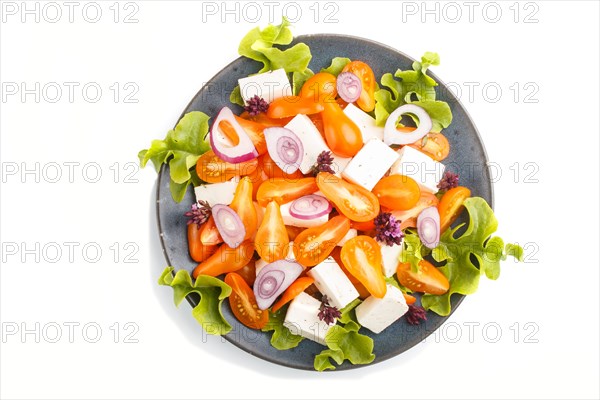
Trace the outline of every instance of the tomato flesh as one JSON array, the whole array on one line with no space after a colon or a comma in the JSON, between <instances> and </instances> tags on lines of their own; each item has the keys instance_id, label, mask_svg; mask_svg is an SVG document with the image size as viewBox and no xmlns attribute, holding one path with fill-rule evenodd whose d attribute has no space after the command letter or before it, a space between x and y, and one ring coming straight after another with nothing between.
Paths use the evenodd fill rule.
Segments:
<instances>
[{"instance_id":1,"label":"tomato flesh","mask_svg":"<svg viewBox=\"0 0 600 400\"><path fill-rule=\"evenodd\" d=\"M258 221L257 212L252 200L253 186L249 177L243 177L238 184L232 201L230 206L238 215L242 221L246 230L246 234L244 239L252 238L256 232Z\"/></svg>"},{"instance_id":2,"label":"tomato flesh","mask_svg":"<svg viewBox=\"0 0 600 400\"><path fill-rule=\"evenodd\" d=\"M426 137L426 139L422 139L414 143L409 145L409 146L414 148L426 154L432 158L437 161L441 161L445 159L448 155L450 150L450 146L448 140L443 134L434 132L430 132Z\"/></svg>"},{"instance_id":3,"label":"tomato flesh","mask_svg":"<svg viewBox=\"0 0 600 400\"><path fill-rule=\"evenodd\" d=\"M381 265L382 265L381 247L372 237L362 235L351 239L343 245L341 252L341 259L348 272L361 282L368 291L374 296L378 298L382 298L386 295L387 288Z\"/></svg>"},{"instance_id":4,"label":"tomato flesh","mask_svg":"<svg viewBox=\"0 0 600 400\"><path fill-rule=\"evenodd\" d=\"M202 262L211 255L218 249L218 244L204 244L201 240L201 235L203 230L206 226L206 222L200 228L194 223L187 225L187 233L189 253L192 259L197 262Z\"/></svg>"},{"instance_id":5,"label":"tomato flesh","mask_svg":"<svg viewBox=\"0 0 600 400\"><path fill-rule=\"evenodd\" d=\"M200 179L209 183L221 183L232 179L239 176L249 175L255 172L258 166L258 159L254 159L235 164L229 163L220 159L211 149L198 159L196 166L196 171Z\"/></svg>"},{"instance_id":6,"label":"tomato flesh","mask_svg":"<svg viewBox=\"0 0 600 400\"><path fill-rule=\"evenodd\" d=\"M339 215L332 218L327 222L320 226L306 229L299 234L294 241L294 254L297 261L304 266L313 266L319 264L329 256L338 243L346 234L350 228L350 222L348 218Z\"/></svg>"},{"instance_id":7,"label":"tomato flesh","mask_svg":"<svg viewBox=\"0 0 600 400\"><path fill-rule=\"evenodd\" d=\"M325 172L320 172L317 177L317 186L327 199L334 203L338 211L353 221L362 222L368 221L373 219L379 214L380 208L379 202L376 196L371 192L359 186L346 181L332 174Z\"/></svg>"},{"instance_id":8,"label":"tomato flesh","mask_svg":"<svg viewBox=\"0 0 600 400\"><path fill-rule=\"evenodd\" d=\"M232 312L239 321L246 326L253 329L260 329L267 325L269 319L268 311L259 310L253 291L243 278L239 274L231 272L225 276L224 282L232 288L232 292L229 298L229 302Z\"/></svg>"},{"instance_id":9,"label":"tomato flesh","mask_svg":"<svg viewBox=\"0 0 600 400\"><path fill-rule=\"evenodd\" d=\"M315 178L311 177L297 180L298 181L289 181L286 179L278 179L268 180L262 183L257 193L257 200L260 205L264 207L271 201L276 201L281 205L309 194L315 193L318 189Z\"/></svg>"},{"instance_id":10,"label":"tomato flesh","mask_svg":"<svg viewBox=\"0 0 600 400\"><path fill-rule=\"evenodd\" d=\"M222 244L215 253L201 263L194 269L193 274L194 279L201 275L207 275L215 277L222 274L236 271L244 267L251 260L254 253L254 248L251 242L248 240L241 243L238 247L234 248L229 247L227 244Z\"/></svg>"},{"instance_id":11,"label":"tomato flesh","mask_svg":"<svg viewBox=\"0 0 600 400\"><path fill-rule=\"evenodd\" d=\"M259 227L254 240L255 247L260 257L269 263L282 259L286 256L289 249L289 239L280 210L279 205L276 201L270 201L266 208L263 220Z\"/></svg>"},{"instance_id":12,"label":"tomato flesh","mask_svg":"<svg viewBox=\"0 0 600 400\"><path fill-rule=\"evenodd\" d=\"M438 205L438 209L440 216L440 232L443 232L448 229L451 225L459 216L463 208L463 202L470 197L471 193L469 189L465 187L458 186L447 191L442 197Z\"/></svg>"},{"instance_id":13,"label":"tomato flesh","mask_svg":"<svg viewBox=\"0 0 600 400\"><path fill-rule=\"evenodd\" d=\"M449 280L438 269L426 260L421 260L418 265L418 272L413 272L410 263L399 263L397 269L397 276L400 284L413 291L436 295L441 295L447 292L449 288Z\"/></svg>"}]
</instances>

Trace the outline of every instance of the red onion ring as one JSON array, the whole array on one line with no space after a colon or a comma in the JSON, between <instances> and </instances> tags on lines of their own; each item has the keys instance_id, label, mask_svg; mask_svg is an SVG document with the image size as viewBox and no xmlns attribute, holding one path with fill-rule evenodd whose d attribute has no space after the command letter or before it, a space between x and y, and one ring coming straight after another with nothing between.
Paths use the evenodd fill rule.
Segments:
<instances>
[{"instance_id":1,"label":"red onion ring","mask_svg":"<svg viewBox=\"0 0 600 400\"><path fill-rule=\"evenodd\" d=\"M406 104L399 107L389 115L384 128L384 142L389 145L396 144L401 145L414 143L424 137L428 133L429 133L433 126L431 118L423 108L413 104ZM409 133L401 133L396 128L397 123L400 116L407 113L413 114L418 118L419 122L418 128Z\"/></svg>"},{"instance_id":2,"label":"red onion ring","mask_svg":"<svg viewBox=\"0 0 600 400\"><path fill-rule=\"evenodd\" d=\"M224 161L235 164L250 160L258 157L258 153L248 135L239 123L237 122L233 113L228 107L223 107L217 116L212 126L210 133L210 144L212 149L217 156ZM239 144L233 145L229 139L219 130L219 124L224 121L230 123L239 138Z\"/></svg>"},{"instance_id":3,"label":"red onion ring","mask_svg":"<svg viewBox=\"0 0 600 400\"><path fill-rule=\"evenodd\" d=\"M340 97L345 101L349 103L356 102L354 101L358 100L362 91L362 83L360 79L354 73L350 72L344 72L339 74L336 81L337 91Z\"/></svg>"},{"instance_id":4,"label":"red onion ring","mask_svg":"<svg viewBox=\"0 0 600 400\"><path fill-rule=\"evenodd\" d=\"M440 216L437 207L432 206L424 209L419 214L417 218L417 229L419 237L424 245L429 248L432 249L438 246L440 238Z\"/></svg>"},{"instance_id":5,"label":"red onion ring","mask_svg":"<svg viewBox=\"0 0 600 400\"><path fill-rule=\"evenodd\" d=\"M302 142L294 132L289 129L282 127L270 127L263 130L267 145L267 149L269 154L278 167L288 174L293 173L300 167L304 154L304 148Z\"/></svg>"},{"instance_id":6,"label":"red onion ring","mask_svg":"<svg viewBox=\"0 0 600 400\"><path fill-rule=\"evenodd\" d=\"M232 248L237 248L244 240L246 233L246 229L239 215L230 207L220 204L212 205L212 214L214 218L215 224L219 233L227 245Z\"/></svg>"},{"instance_id":7,"label":"red onion ring","mask_svg":"<svg viewBox=\"0 0 600 400\"><path fill-rule=\"evenodd\" d=\"M330 202L324 197L319 195L312 194L310 195L306 195L295 200L291 203L289 212L292 217L304 220L314 219L330 213L332 209Z\"/></svg>"}]
</instances>

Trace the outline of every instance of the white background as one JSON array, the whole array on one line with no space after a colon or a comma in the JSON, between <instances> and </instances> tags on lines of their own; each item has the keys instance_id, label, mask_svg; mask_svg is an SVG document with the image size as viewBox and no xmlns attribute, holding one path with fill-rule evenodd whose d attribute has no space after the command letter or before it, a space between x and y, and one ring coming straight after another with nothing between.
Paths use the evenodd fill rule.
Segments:
<instances>
[{"instance_id":1,"label":"white background","mask_svg":"<svg viewBox=\"0 0 600 400\"><path fill-rule=\"evenodd\" d=\"M267 5L260 3L262 18L255 23L244 21L242 4L237 15L223 15L220 1L216 15L206 15L200 2L137 1L128 6L99 1L102 15L98 23L89 23L82 17L83 1L75 9L70 23L67 6L59 2L62 20L50 24L56 11L39 2L40 21L30 14L22 24L22 3L3 2L0 76L3 86L1 109L1 238L3 245L0 298L2 326L0 392L1 398L372 398L413 397L436 398L599 398L598 149L599 6L597 2L522 2L476 3L472 16L466 3L376 2L297 3L301 13L294 29L297 34L328 32L356 35L382 42L417 58L425 51L438 51L443 63L433 71L444 80L462 88L461 100L478 126L491 161L503 172L494 186L496 214L500 222L499 235L526 246L527 263L506 262L498 282L482 281L480 292L468 298L436 336L391 360L355 371L321 374L287 369L260 360L215 337L204 339L186 304L177 309L172 305L172 290L155 285L164 264L157 232L154 203L156 174L151 167L136 172L128 162L137 162L136 153L156 138L162 138L200 87L237 55L238 41L257 23L264 27L270 20ZM55 104L52 83L36 103L35 94L7 93L24 82L30 90L39 82L41 88L55 81L64 91ZM95 82L103 91L95 104L82 95L83 85ZM137 326L136 343L126 343L125 336ZM86 341L95 336L94 325L103 329L97 344ZM72 103L65 82L77 82ZM21 332L39 325L40 337ZM125 16L133 11L137 23L122 23ZM70 343L68 323L78 323ZM324 23L324 17L332 11L337 22ZM64 243L75 242L72 260ZM135 87L140 89L132 97L137 103L124 102ZM274 4L277 23L284 3ZM39 173L21 174L24 168L35 169L38 162ZM63 336L52 344L58 324ZM246 18L254 18L255 9L246 9ZM137 252L127 264L125 256L137 248ZM69 180L68 162L73 163L73 177ZM98 169L102 174L97 183L91 183ZM81 328L87 323L93 324L84 336ZM55 184L56 163L62 176ZM103 252L93 263L96 247ZM294 19L296 6L286 10ZM503 12L495 24L496 8ZM498 327L502 336L493 343ZM440 11L425 15L425 8ZM115 101L115 81L120 89Z\"/></svg>"}]
</instances>

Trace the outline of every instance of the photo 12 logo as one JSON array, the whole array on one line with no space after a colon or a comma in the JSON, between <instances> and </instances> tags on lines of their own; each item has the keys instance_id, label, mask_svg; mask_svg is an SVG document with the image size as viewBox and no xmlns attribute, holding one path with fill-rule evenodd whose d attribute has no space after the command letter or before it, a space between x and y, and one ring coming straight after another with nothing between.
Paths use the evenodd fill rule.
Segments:
<instances>
[{"instance_id":1,"label":"photo 12 logo","mask_svg":"<svg viewBox=\"0 0 600 400\"><path fill-rule=\"evenodd\" d=\"M515 23L539 23L538 14L541 6L536 2L493 2L495 1L488 2L470 1L460 2L450 1L446 2L434 1L403 1L401 4L401 19L402 23L416 22L422 23L433 22L438 23L442 22L451 24L462 22L474 23L479 22L492 23L492 24L500 22L504 20Z\"/></svg>"},{"instance_id":2,"label":"photo 12 logo","mask_svg":"<svg viewBox=\"0 0 600 400\"><path fill-rule=\"evenodd\" d=\"M218 2L210 1L204 1L202 4L202 23L212 22L229 23L238 23L242 22L271 24L280 22L283 16L291 23L295 23L304 18L309 19L315 23L339 23L338 15L340 10L339 2L280 2L274 1L260 2L222 1Z\"/></svg>"},{"instance_id":3,"label":"photo 12 logo","mask_svg":"<svg viewBox=\"0 0 600 400\"><path fill-rule=\"evenodd\" d=\"M109 21L115 23L121 23L134 24L139 22L138 15L140 8L138 2L112 2L108 1L94 2L82 2L74 1L56 2L52 1L48 2L32 1L3 1L0 8L1 14L1 22L5 24L10 23L46 23L50 24L63 23L72 23L81 22L93 24L103 21Z\"/></svg>"}]
</instances>

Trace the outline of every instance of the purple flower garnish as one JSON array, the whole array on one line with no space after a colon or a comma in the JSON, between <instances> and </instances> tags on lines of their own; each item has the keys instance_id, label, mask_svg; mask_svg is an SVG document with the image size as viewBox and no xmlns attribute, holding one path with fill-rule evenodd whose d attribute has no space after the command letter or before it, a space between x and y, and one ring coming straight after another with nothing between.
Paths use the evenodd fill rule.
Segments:
<instances>
[{"instance_id":1,"label":"purple flower garnish","mask_svg":"<svg viewBox=\"0 0 600 400\"><path fill-rule=\"evenodd\" d=\"M312 167L312 171L314 175L318 174L320 172L327 172L335 175L335 171L331 167L334 160L331 151L323 151L318 155L316 164Z\"/></svg>"},{"instance_id":2,"label":"purple flower garnish","mask_svg":"<svg viewBox=\"0 0 600 400\"><path fill-rule=\"evenodd\" d=\"M440 190L448 190L457 187L459 183L459 175L449 171L446 171L437 186Z\"/></svg>"},{"instance_id":3,"label":"purple flower garnish","mask_svg":"<svg viewBox=\"0 0 600 400\"><path fill-rule=\"evenodd\" d=\"M250 116L255 116L268 110L269 104L262 98L255 94L247 103L247 105L243 109L248 112Z\"/></svg>"},{"instance_id":4,"label":"purple flower garnish","mask_svg":"<svg viewBox=\"0 0 600 400\"><path fill-rule=\"evenodd\" d=\"M341 312L335 307L329 305L329 300L325 294L322 298L321 304L318 315L319 319L327 323L328 325L334 323L336 318L341 318Z\"/></svg>"},{"instance_id":5,"label":"purple flower garnish","mask_svg":"<svg viewBox=\"0 0 600 400\"><path fill-rule=\"evenodd\" d=\"M412 325L419 325L421 321L427 321L426 312L421 306L409 305L409 309L406 315L407 322Z\"/></svg>"},{"instance_id":6,"label":"purple flower garnish","mask_svg":"<svg viewBox=\"0 0 600 400\"><path fill-rule=\"evenodd\" d=\"M187 222L187 225L194 223L196 224L198 229L200 229L201 225L205 223L209 218L211 214L211 208L208 202L202 200L198 200L197 203L192 204L191 211L185 212L184 216L189 218Z\"/></svg>"},{"instance_id":7,"label":"purple flower garnish","mask_svg":"<svg viewBox=\"0 0 600 400\"><path fill-rule=\"evenodd\" d=\"M389 246L402 244L401 243L404 237L404 235L400 227L400 221L397 221L395 217L390 213L380 213L374 220L376 232L376 240Z\"/></svg>"}]
</instances>

